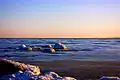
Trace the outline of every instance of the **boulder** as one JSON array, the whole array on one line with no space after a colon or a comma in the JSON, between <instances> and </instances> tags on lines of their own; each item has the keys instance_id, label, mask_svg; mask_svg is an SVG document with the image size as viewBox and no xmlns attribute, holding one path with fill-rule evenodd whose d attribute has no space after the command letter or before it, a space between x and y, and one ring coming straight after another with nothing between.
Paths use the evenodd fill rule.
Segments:
<instances>
[{"instance_id":1,"label":"boulder","mask_svg":"<svg viewBox=\"0 0 120 80\"><path fill-rule=\"evenodd\" d=\"M115 77L103 76L103 77L99 79L101 80L120 80L120 78L119 77Z\"/></svg>"},{"instance_id":2,"label":"boulder","mask_svg":"<svg viewBox=\"0 0 120 80\"><path fill-rule=\"evenodd\" d=\"M27 64L17 62L11 61L13 60L8 60L0 59L0 76L7 75L7 74L11 74L15 73L19 71L29 71L29 73L34 74L40 74L40 70L38 66L35 66Z\"/></svg>"},{"instance_id":3,"label":"boulder","mask_svg":"<svg viewBox=\"0 0 120 80\"><path fill-rule=\"evenodd\" d=\"M22 50L20 51L24 50L27 50L28 49L26 45L24 44L21 45L21 46L14 48L17 50Z\"/></svg>"},{"instance_id":4,"label":"boulder","mask_svg":"<svg viewBox=\"0 0 120 80\"><path fill-rule=\"evenodd\" d=\"M29 46L32 48L32 51L40 51L44 48L41 47L33 46L34 47Z\"/></svg>"},{"instance_id":5,"label":"boulder","mask_svg":"<svg viewBox=\"0 0 120 80\"><path fill-rule=\"evenodd\" d=\"M19 66L21 65L12 61L0 59L0 75L2 75L11 74L16 72L20 70L23 71L24 71L24 68L21 66Z\"/></svg>"},{"instance_id":6,"label":"boulder","mask_svg":"<svg viewBox=\"0 0 120 80\"><path fill-rule=\"evenodd\" d=\"M32 47L28 47L28 51L32 51L33 50Z\"/></svg>"},{"instance_id":7,"label":"boulder","mask_svg":"<svg viewBox=\"0 0 120 80\"><path fill-rule=\"evenodd\" d=\"M58 73L52 72L45 72L44 74L40 74L40 70L38 66L26 64L12 61L11 60L1 59L0 62L0 74L4 74L5 75L0 75L0 80L77 80L75 78L69 77L62 77L57 74ZM5 73L6 72L8 73Z\"/></svg>"},{"instance_id":8,"label":"boulder","mask_svg":"<svg viewBox=\"0 0 120 80\"><path fill-rule=\"evenodd\" d=\"M40 47L45 48L52 48L52 45L48 44L49 45L43 45Z\"/></svg>"},{"instance_id":9,"label":"boulder","mask_svg":"<svg viewBox=\"0 0 120 80\"><path fill-rule=\"evenodd\" d=\"M42 50L42 52L46 52L47 54L47 52L50 53L48 52L53 53L56 51L52 48L46 48Z\"/></svg>"},{"instance_id":10,"label":"boulder","mask_svg":"<svg viewBox=\"0 0 120 80\"><path fill-rule=\"evenodd\" d=\"M56 50L59 49L64 50L68 50L67 46L61 43L56 43L54 46L55 51Z\"/></svg>"},{"instance_id":11,"label":"boulder","mask_svg":"<svg viewBox=\"0 0 120 80\"><path fill-rule=\"evenodd\" d=\"M24 43L23 45L22 43L21 48L26 48L27 47Z\"/></svg>"}]
</instances>

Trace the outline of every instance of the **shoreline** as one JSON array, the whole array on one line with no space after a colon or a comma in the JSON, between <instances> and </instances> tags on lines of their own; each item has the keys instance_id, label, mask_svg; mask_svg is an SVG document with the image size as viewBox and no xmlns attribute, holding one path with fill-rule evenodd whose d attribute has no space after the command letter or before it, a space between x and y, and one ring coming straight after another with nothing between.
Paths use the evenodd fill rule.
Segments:
<instances>
[{"instance_id":1,"label":"shoreline","mask_svg":"<svg viewBox=\"0 0 120 80\"><path fill-rule=\"evenodd\" d=\"M20 59L12 58L14 59L10 59L12 60L25 63L26 64L30 64L35 65L40 67L42 73L48 72L51 71L58 73L61 76L68 76L76 78L77 80L81 79L82 80L93 79L91 80L98 79L99 79L104 76L116 76L120 77L120 62L118 61L86 61L70 60L62 60L46 61L33 61L33 60L18 58Z\"/></svg>"}]
</instances>

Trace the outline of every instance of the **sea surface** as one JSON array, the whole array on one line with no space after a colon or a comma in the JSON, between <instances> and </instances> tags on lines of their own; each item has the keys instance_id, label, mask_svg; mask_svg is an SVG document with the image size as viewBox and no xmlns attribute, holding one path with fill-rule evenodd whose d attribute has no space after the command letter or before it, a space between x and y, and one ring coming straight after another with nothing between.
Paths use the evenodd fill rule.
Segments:
<instances>
[{"instance_id":1,"label":"sea surface","mask_svg":"<svg viewBox=\"0 0 120 80\"><path fill-rule=\"evenodd\" d=\"M91 39L73 38L10 38L5 39L1 38L0 41L0 58L27 58L32 60L43 61L61 60L72 60L89 61L120 61L120 40L119 38L111 39L103 38L105 39ZM65 44L68 48L69 49L74 51L64 51L53 53L55 54L49 53L44 53L40 51L17 51L9 49L7 48L10 47L17 47L21 45L22 44L24 44L28 46L35 45L45 45L49 44L53 45L58 42Z\"/></svg>"}]
</instances>

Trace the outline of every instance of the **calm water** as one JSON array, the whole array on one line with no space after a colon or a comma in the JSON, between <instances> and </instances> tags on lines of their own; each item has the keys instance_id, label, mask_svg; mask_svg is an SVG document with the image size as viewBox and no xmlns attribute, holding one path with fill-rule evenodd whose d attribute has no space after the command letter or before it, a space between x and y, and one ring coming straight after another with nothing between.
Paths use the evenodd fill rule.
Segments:
<instances>
[{"instance_id":1,"label":"calm water","mask_svg":"<svg viewBox=\"0 0 120 80\"><path fill-rule=\"evenodd\" d=\"M79 60L88 61L86 60L95 61L99 61L103 60L101 61L107 61L105 60L110 61L108 60L113 61L120 61L120 39L0 39L0 57L15 58L28 58L30 59L43 61L44 60L50 61L51 60ZM53 45L57 42L61 42L66 45L69 49L78 50L76 51L70 51L56 52L56 54L44 53L43 53L39 51L33 52L34 51L28 52L22 52L24 51L20 52L20 51L7 50L7 47L16 47L22 45L20 44L25 44L29 46L30 45L44 45L49 44Z\"/></svg>"}]
</instances>

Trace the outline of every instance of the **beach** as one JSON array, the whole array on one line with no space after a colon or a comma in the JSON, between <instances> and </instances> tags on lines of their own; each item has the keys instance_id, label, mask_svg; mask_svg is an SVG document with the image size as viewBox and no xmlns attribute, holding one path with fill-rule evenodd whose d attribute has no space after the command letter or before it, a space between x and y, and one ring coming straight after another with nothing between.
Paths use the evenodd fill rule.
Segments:
<instances>
[{"instance_id":1,"label":"beach","mask_svg":"<svg viewBox=\"0 0 120 80\"><path fill-rule=\"evenodd\" d=\"M16 58L18 59L14 58L16 59L11 59L19 62L22 62L26 64L30 64L39 66L41 70L42 73L46 72L53 71L57 73L61 76L68 76L76 78L78 80L87 80L89 79L94 80L99 79L104 76L116 76L120 77L120 62L118 61L85 61L69 60L62 60L46 61L36 61L24 59Z\"/></svg>"}]
</instances>

